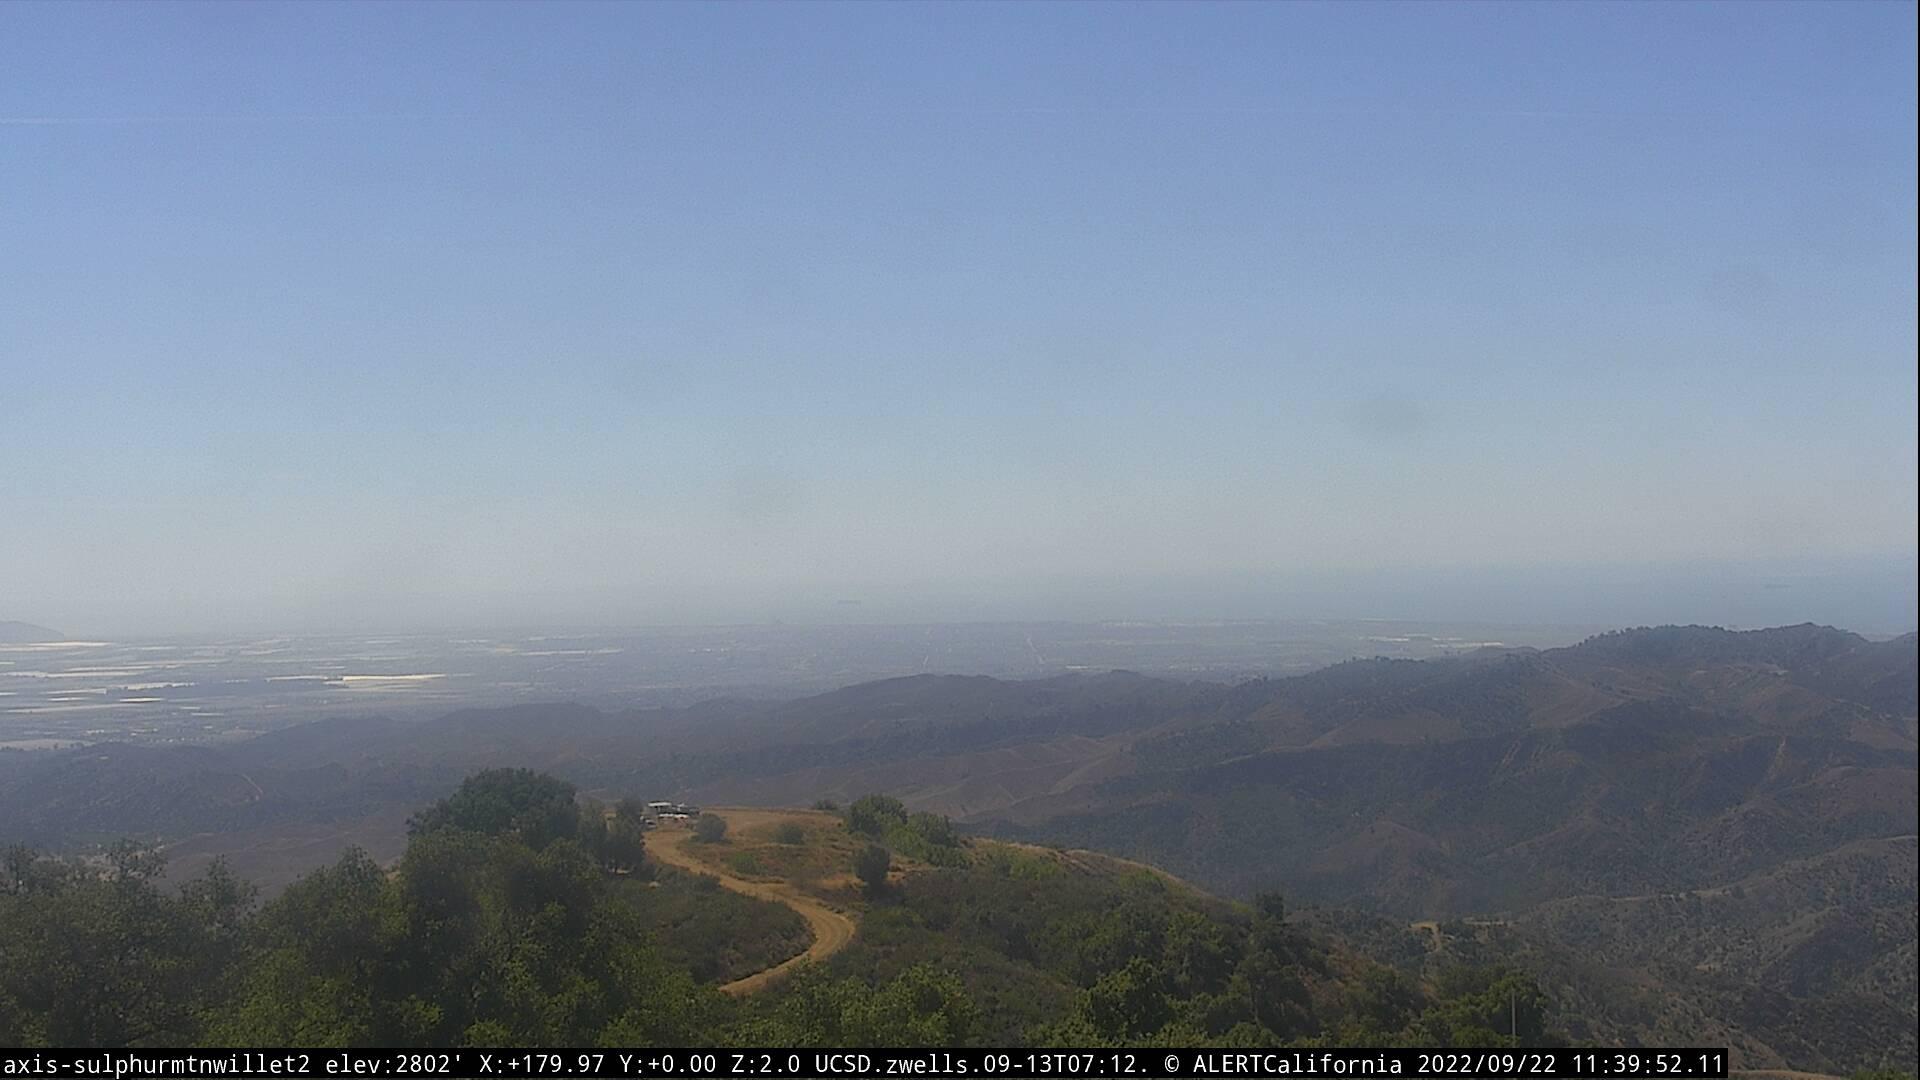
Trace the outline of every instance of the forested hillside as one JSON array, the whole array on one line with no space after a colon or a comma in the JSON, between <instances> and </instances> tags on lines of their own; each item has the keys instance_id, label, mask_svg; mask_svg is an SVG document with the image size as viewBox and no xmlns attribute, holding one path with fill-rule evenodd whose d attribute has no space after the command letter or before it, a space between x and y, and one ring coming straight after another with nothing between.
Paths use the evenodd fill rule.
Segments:
<instances>
[{"instance_id":1,"label":"forested hillside","mask_svg":"<svg viewBox=\"0 0 1920 1080\"><path fill-rule=\"evenodd\" d=\"M845 834L941 854L938 867L911 856L869 881L859 905L862 927L851 949L750 996L727 997L715 985L752 966L772 967L797 949L792 911L661 872L647 856L635 804L580 803L570 784L523 770L482 772L415 817L405 855L386 868L355 852L304 877L267 904L219 865L173 892L156 885L157 857L128 844L99 860L52 859L14 848L0 873L0 1042L21 1046L303 1045L307 1046L774 1045L853 1046L930 1045L1308 1044L1530 1045L1558 1041L1553 1003L1526 973L1506 965L1456 966L1428 978L1397 973L1300 928L1273 894L1248 907L1211 898L1146 868L1101 857L961 839L938 819L914 818L889 799L861 800L846 816ZM716 827L697 841L724 849L727 829ZM782 834L796 853L820 839Z\"/></svg>"},{"instance_id":2,"label":"forested hillside","mask_svg":"<svg viewBox=\"0 0 1920 1080\"><path fill-rule=\"evenodd\" d=\"M1232 894L1281 885L1300 900L1473 930L1410 939L1442 955L1491 937L1497 955L1520 956L1560 985L1603 1039L1728 1042L1744 1064L1837 1071L1916 1061L1914 636L1876 643L1818 626L1748 632L1672 627L1604 635L1566 650L1510 653L1454 664L1362 660L1278 684L1256 708L1133 743L1134 768L1077 789L1026 801L995 824L1003 835L1083 845L1146 859Z\"/></svg>"},{"instance_id":3,"label":"forested hillside","mask_svg":"<svg viewBox=\"0 0 1920 1080\"><path fill-rule=\"evenodd\" d=\"M1915 1062L1916 720L1916 638L1873 641L1833 628L1806 625L1742 632L1694 626L1628 630L1550 651L1493 649L1447 661L1357 660L1294 678L1223 684L1177 682L1118 672L1022 682L915 675L783 703L716 701L684 709L608 713L573 705L461 711L420 723L379 719L297 726L221 747L104 745L41 753L0 753L0 839L93 856L123 835L166 845L176 877L192 877L219 855L269 895L354 844L387 861L408 858L406 818L478 768L536 766L606 799L629 793L728 805L795 806L886 791L908 812L948 817L980 835L1136 857L1236 900L1279 891L1303 906L1362 910L1396 925L1474 926L1474 932L1410 937L1435 963L1488 936L1579 1001L1595 1032L1648 1041L1728 1041L1743 1066L1839 1072Z\"/></svg>"}]
</instances>

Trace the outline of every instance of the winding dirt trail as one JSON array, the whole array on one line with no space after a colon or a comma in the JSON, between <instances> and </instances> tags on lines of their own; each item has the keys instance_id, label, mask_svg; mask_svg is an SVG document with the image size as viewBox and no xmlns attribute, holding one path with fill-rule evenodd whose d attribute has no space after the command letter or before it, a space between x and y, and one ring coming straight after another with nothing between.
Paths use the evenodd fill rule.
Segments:
<instances>
[{"instance_id":1,"label":"winding dirt trail","mask_svg":"<svg viewBox=\"0 0 1920 1080\"><path fill-rule=\"evenodd\" d=\"M850 943L857 927L854 919L799 891L787 882L760 882L739 878L685 850L692 841L691 830L685 827L666 827L649 835L648 854L664 863L684 870L713 877L725 888L755 898L783 904L800 914L807 922L813 934L812 944L803 952L779 964L721 986L721 992L736 996L762 990L805 961L823 961ZM726 820L731 832L779 818L779 812L752 810L707 811Z\"/></svg>"}]
</instances>

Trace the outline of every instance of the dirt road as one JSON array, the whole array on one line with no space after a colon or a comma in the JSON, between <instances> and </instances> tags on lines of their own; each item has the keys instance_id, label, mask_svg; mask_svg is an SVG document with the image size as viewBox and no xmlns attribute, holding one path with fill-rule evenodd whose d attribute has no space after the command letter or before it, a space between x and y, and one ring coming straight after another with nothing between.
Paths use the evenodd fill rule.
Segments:
<instances>
[{"instance_id":1,"label":"dirt road","mask_svg":"<svg viewBox=\"0 0 1920 1080\"><path fill-rule=\"evenodd\" d=\"M692 841L691 830L681 827L660 829L649 836L648 855L679 869L715 877L724 888L755 898L780 903L798 912L808 922L814 940L806 951L775 966L720 986L722 992L734 995L752 993L770 985L803 961L822 961L850 943L857 925L852 918L782 882L757 882L736 877L684 850ZM727 820L730 832L779 818L778 811L707 811Z\"/></svg>"}]
</instances>

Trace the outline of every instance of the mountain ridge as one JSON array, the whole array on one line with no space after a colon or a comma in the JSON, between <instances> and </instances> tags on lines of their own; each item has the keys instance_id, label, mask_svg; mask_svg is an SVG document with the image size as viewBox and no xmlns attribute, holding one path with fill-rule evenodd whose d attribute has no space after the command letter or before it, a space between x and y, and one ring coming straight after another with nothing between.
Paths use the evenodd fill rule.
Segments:
<instances>
[{"instance_id":1,"label":"mountain ridge","mask_svg":"<svg viewBox=\"0 0 1920 1080\"><path fill-rule=\"evenodd\" d=\"M1113 673L1013 682L975 676L909 675L782 702L712 701L680 709L606 711L573 704L461 710L430 720L299 726L223 747L102 746L0 756L1 838L84 843L125 830L166 839L192 836L196 858L228 852L242 871L265 880L328 854L318 834L396 845L401 808L437 797L474 769L504 764L546 769L590 791L731 805L790 806L881 791L999 838L1104 851L1152 864L1231 897L1277 889L1305 903L1364 908L1392 921L1476 920L1474 935L1536 955L1577 995L1612 1001L1600 975L1567 940L1596 955L1686 957L1721 965L1707 972L1664 961L1642 972L1636 995L1716 1003L1692 1031L1734 1031L1753 1048L1751 1063L1845 1071L1865 1061L1859 1040L1820 1048L1792 1028L1842 1006L1874 1033L1914 1018L1913 998L1891 974L1850 977L1850 958L1910 955L1913 924L1879 917L1911 893L1917 794L1914 636L1880 642L1809 623L1757 631L1674 626L1615 631L1560 649L1485 652L1437 661L1358 659L1298 676L1228 685ZM1632 921L1625 898L1693 894L1705 905L1702 920ZM1846 909L1875 913L1867 939L1823 911L1848 895ZM1646 1040L1665 1030L1622 1015L1604 1030ZM1735 885L1778 897L1771 907L1730 900ZM1911 1038L1891 1045L1896 1061L1915 1057ZM1761 971L1804 994L1762 983Z\"/></svg>"},{"instance_id":2,"label":"mountain ridge","mask_svg":"<svg viewBox=\"0 0 1920 1080\"><path fill-rule=\"evenodd\" d=\"M0 645L36 644L69 640L67 636L59 631L35 624L20 621L0 620Z\"/></svg>"}]
</instances>

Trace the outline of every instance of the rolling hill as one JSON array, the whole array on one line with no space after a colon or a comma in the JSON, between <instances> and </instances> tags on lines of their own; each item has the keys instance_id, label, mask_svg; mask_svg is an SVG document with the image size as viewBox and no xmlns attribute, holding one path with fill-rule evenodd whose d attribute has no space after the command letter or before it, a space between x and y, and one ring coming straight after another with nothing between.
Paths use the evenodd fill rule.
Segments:
<instances>
[{"instance_id":1,"label":"rolling hill","mask_svg":"<svg viewBox=\"0 0 1920 1080\"><path fill-rule=\"evenodd\" d=\"M46 627L24 622L0 620L0 645L31 644L62 641L67 640L67 636L59 632Z\"/></svg>"},{"instance_id":2,"label":"rolling hill","mask_svg":"<svg viewBox=\"0 0 1920 1080\"><path fill-rule=\"evenodd\" d=\"M1753 631L1671 626L1609 633L1561 650L1491 650L1449 661L1357 660L1298 677L1229 685L1171 681L1118 672L1019 682L960 676L894 678L782 703L720 700L682 709L611 713L567 705L462 711L421 723L378 720L291 728L221 748L101 746L0 759L0 838L67 846L134 832L182 842L197 859L232 852L240 869L274 882L330 855L322 837L397 836L398 809L442 794L475 768L505 764L546 769L592 791L773 807L881 791L1006 839L1089 848L1145 860L1232 897L1276 889L1301 902L1366 911L1399 926L1421 921L1478 928L1442 938L1461 950L1480 937L1539 958L1573 993L1645 1005L1595 1019L1609 1033L1723 1032L1748 1066L1837 1070L1914 1061L1915 993L1898 962L1913 956L1916 801L1916 638L1873 641L1833 628L1805 625ZM1806 1035L1810 1022L1837 1009L1847 1017L1824 1042Z\"/></svg>"}]
</instances>

